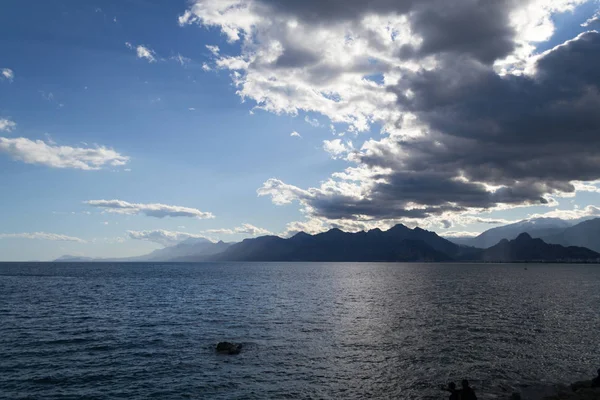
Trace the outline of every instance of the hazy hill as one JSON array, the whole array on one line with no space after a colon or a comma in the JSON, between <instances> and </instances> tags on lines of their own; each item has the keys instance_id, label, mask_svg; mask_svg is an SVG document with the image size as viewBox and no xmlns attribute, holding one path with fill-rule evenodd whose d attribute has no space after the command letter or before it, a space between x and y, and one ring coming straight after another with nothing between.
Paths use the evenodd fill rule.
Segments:
<instances>
[{"instance_id":1,"label":"hazy hill","mask_svg":"<svg viewBox=\"0 0 600 400\"><path fill-rule=\"evenodd\" d=\"M588 248L595 251L600 252L600 218L584 221L576 225L567 228L559 232L542 237L543 240L549 243L560 244L564 246L579 246Z\"/></svg>"},{"instance_id":2,"label":"hazy hill","mask_svg":"<svg viewBox=\"0 0 600 400\"><path fill-rule=\"evenodd\" d=\"M138 262L185 261L189 260L193 261L222 252L228 248L231 244L220 241L216 243L203 238L189 238L175 245L159 249L145 255L132 257L120 258L95 258L71 256L65 255L54 261L58 262Z\"/></svg>"},{"instance_id":3,"label":"hazy hill","mask_svg":"<svg viewBox=\"0 0 600 400\"><path fill-rule=\"evenodd\" d=\"M143 258L144 261L185 261L189 258L202 257L219 253L227 249L232 244L221 241L215 243L205 238L189 238L175 245L156 250L147 255L135 258Z\"/></svg>"},{"instance_id":4,"label":"hazy hill","mask_svg":"<svg viewBox=\"0 0 600 400\"><path fill-rule=\"evenodd\" d=\"M490 229L473 238L448 238L455 243L481 248L488 248L496 244L503 239L511 240L515 238L520 234L525 232L529 233L532 237L541 238L558 234L564 231L564 229L571 227L575 222L563 220L558 218L539 218L535 219L525 220L515 223Z\"/></svg>"}]
</instances>

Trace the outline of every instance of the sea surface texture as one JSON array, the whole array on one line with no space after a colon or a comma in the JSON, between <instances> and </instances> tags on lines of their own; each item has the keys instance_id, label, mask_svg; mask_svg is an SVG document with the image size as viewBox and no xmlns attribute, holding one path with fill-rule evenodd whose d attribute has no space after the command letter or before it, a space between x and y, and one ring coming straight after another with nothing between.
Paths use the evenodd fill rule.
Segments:
<instances>
[{"instance_id":1,"label":"sea surface texture","mask_svg":"<svg viewBox=\"0 0 600 400\"><path fill-rule=\"evenodd\" d=\"M0 398L15 399L185 399L444 399L448 397L439 387L450 380L471 379L480 398L506 398L512 390L539 392L557 384L593 377L600 364L600 265L552 265L313 263L101 264L52 264L14 263L0 265ZM213 350L220 340L244 344L240 355L219 355Z\"/></svg>"}]
</instances>

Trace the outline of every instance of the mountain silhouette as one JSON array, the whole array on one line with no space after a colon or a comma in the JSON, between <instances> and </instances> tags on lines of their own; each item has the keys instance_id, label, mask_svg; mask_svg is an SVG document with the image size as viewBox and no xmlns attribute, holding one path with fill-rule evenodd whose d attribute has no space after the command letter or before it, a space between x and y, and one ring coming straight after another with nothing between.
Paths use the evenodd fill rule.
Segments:
<instances>
[{"instance_id":1,"label":"mountain silhouette","mask_svg":"<svg viewBox=\"0 0 600 400\"><path fill-rule=\"evenodd\" d=\"M553 261L566 261L570 262L579 261L592 261L600 259L600 254L586 248L573 246L567 247L555 244L549 244L538 238L533 238L527 233L522 233L517 238L512 240L502 239L500 242L476 255L476 259L489 262L507 262L530 261L539 261L544 262Z\"/></svg>"},{"instance_id":2,"label":"mountain silhouette","mask_svg":"<svg viewBox=\"0 0 600 400\"><path fill-rule=\"evenodd\" d=\"M65 256L55 261L64 262L150 262L154 261L183 262L218 261L311 261L334 262L412 262L477 261L509 262L530 261L550 262L561 261L598 261L600 257L599 253L580 246L564 246L554 243L548 243L527 233L522 233L512 240L503 239L486 249L458 245L437 235L436 233L419 228L410 229L401 223L385 231L377 229L352 233L335 228L325 232L313 235L301 232L289 238L283 238L276 236L265 236L244 240L238 243L211 242L205 239L189 239L178 244L158 250L143 256L115 259L95 259ZM600 229L600 219L594 219L568 228L553 236L553 240L559 241L569 244L573 242L583 242L595 245Z\"/></svg>"},{"instance_id":3,"label":"mountain silhouette","mask_svg":"<svg viewBox=\"0 0 600 400\"><path fill-rule=\"evenodd\" d=\"M490 229L473 238L448 238L454 242L460 244L484 249L493 246L503 239L511 240L516 238L520 234L525 232L529 233L532 237L541 238L561 233L567 228L571 227L574 223L570 221L566 221L558 218L535 218L493 228Z\"/></svg>"},{"instance_id":4,"label":"mountain silhouette","mask_svg":"<svg viewBox=\"0 0 600 400\"><path fill-rule=\"evenodd\" d=\"M302 232L286 239L275 236L267 236L251 239L247 239L231 246L222 253L208 258L212 260L229 261L408 261L450 261L462 251L461 247L431 232L418 228L412 229L400 224L386 231L376 229L354 233L345 232L335 228L323 233L312 235Z\"/></svg>"}]
</instances>

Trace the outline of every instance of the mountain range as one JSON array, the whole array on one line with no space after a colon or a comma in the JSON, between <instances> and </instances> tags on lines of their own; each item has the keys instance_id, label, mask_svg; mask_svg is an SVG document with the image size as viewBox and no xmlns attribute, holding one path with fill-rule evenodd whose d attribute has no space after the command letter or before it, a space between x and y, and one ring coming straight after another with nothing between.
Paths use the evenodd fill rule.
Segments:
<instances>
[{"instance_id":1,"label":"mountain range","mask_svg":"<svg viewBox=\"0 0 600 400\"><path fill-rule=\"evenodd\" d=\"M301 232L289 238L274 236L265 236L244 240L238 243L212 242L206 239L189 239L173 246L157 250L145 256L117 259L94 259L65 256L55 261L71 262L108 261L114 262L143 261L192 262L207 261L280 261L417 262L477 261L494 262L537 261L596 261L600 259L600 253L578 245L585 242L590 248L599 244L600 218L572 225L565 221L554 219L539 219L492 229L472 239L476 243L494 243L484 249L454 242L441 237L435 233L417 227L413 229L399 224L386 231L375 229L353 233L345 232L335 228L325 232L313 235ZM544 234L544 240L534 237ZM590 232L596 233L591 237Z\"/></svg>"},{"instance_id":2,"label":"mountain range","mask_svg":"<svg viewBox=\"0 0 600 400\"><path fill-rule=\"evenodd\" d=\"M515 262L524 261L555 262L559 261L572 262L597 260L600 258L600 254L584 247L571 246L567 247L556 244L549 244L538 238L533 238L527 233L522 233L516 238L512 240L503 239L497 244L486 249L471 253L470 255L474 261L494 262Z\"/></svg>"},{"instance_id":3,"label":"mountain range","mask_svg":"<svg viewBox=\"0 0 600 400\"><path fill-rule=\"evenodd\" d=\"M496 244L503 239L511 240L514 239L522 233L527 233L534 238L539 238L547 243L558 244L565 246L575 246L586 247L600 253L600 218L582 220L569 221L556 218L539 218L522 221L490 229L473 238L446 238L457 244L481 248L488 248Z\"/></svg>"}]
</instances>

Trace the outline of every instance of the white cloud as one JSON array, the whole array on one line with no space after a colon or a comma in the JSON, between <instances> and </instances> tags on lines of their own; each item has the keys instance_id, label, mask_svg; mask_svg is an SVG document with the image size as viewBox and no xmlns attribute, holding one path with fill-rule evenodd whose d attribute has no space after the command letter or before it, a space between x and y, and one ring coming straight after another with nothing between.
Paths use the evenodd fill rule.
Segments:
<instances>
[{"instance_id":1,"label":"white cloud","mask_svg":"<svg viewBox=\"0 0 600 400\"><path fill-rule=\"evenodd\" d=\"M176 56L172 56L171 59L177 62L181 65L189 64L187 63L191 62L191 59L186 57L185 57L178 53Z\"/></svg>"},{"instance_id":2,"label":"white cloud","mask_svg":"<svg viewBox=\"0 0 600 400\"><path fill-rule=\"evenodd\" d=\"M313 196L311 192L304 190L292 185L287 184L278 179L272 178L266 181L261 188L256 191L259 196L270 196L274 204L281 205L288 204L295 200L299 200L312 198Z\"/></svg>"},{"instance_id":3,"label":"white cloud","mask_svg":"<svg viewBox=\"0 0 600 400\"><path fill-rule=\"evenodd\" d=\"M217 67L225 69L234 70L244 70L248 68L249 62L241 57L222 57L218 59L217 58L216 63Z\"/></svg>"},{"instance_id":4,"label":"white cloud","mask_svg":"<svg viewBox=\"0 0 600 400\"><path fill-rule=\"evenodd\" d=\"M155 203L148 204L138 203L131 203L120 200L90 200L83 203L91 206L101 208L108 212L124 214L142 214L147 216L159 218L170 217L186 217L202 219L207 219L214 218L213 214L209 212L203 212L197 209L193 208Z\"/></svg>"},{"instance_id":5,"label":"white cloud","mask_svg":"<svg viewBox=\"0 0 600 400\"><path fill-rule=\"evenodd\" d=\"M297 131L293 131L290 135L291 137L295 137L302 138L302 137Z\"/></svg>"},{"instance_id":6,"label":"white cloud","mask_svg":"<svg viewBox=\"0 0 600 400\"><path fill-rule=\"evenodd\" d=\"M128 236L132 239L139 240L143 240L157 243L166 247L174 245L190 238L197 239L206 239L212 241L211 239L203 235L175 231L159 230L145 230L143 231L127 231Z\"/></svg>"},{"instance_id":7,"label":"white cloud","mask_svg":"<svg viewBox=\"0 0 600 400\"><path fill-rule=\"evenodd\" d=\"M4 131L9 132L13 130L16 126L16 124L14 121L7 119L4 118L0 119L0 131Z\"/></svg>"},{"instance_id":8,"label":"white cloud","mask_svg":"<svg viewBox=\"0 0 600 400\"><path fill-rule=\"evenodd\" d=\"M67 241L74 242L85 243L86 241L79 238L65 235L59 234L40 232L35 232L31 233L10 233L8 234L4 233L0 233L0 239L34 239L56 241Z\"/></svg>"},{"instance_id":9,"label":"white cloud","mask_svg":"<svg viewBox=\"0 0 600 400\"><path fill-rule=\"evenodd\" d=\"M142 45L133 46L130 42L126 42L125 45L130 49L135 49L137 57L140 58L146 59L149 63L153 63L157 61L156 57L156 53L151 49Z\"/></svg>"},{"instance_id":10,"label":"white cloud","mask_svg":"<svg viewBox=\"0 0 600 400\"><path fill-rule=\"evenodd\" d=\"M212 69L207 63L203 63L202 65L202 69L205 71L211 71Z\"/></svg>"},{"instance_id":11,"label":"white cloud","mask_svg":"<svg viewBox=\"0 0 600 400\"><path fill-rule=\"evenodd\" d=\"M214 45L206 45L206 48L215 56L219 56L219 54L220 50L218 46Z\"/></svg>"},{"instance_id":12,"label":"white cloud","mask_svg":"<svg viewBox=\"0 0 600 400\"><path fill-rule=\"evenodd\" d=\"M527 217L531 219L536 218L558 218L566 220L570 220L582 218L587 217L600 216L600 208L596 206L592 205L588 205L583 208L576 208L568 210L562 209L557 209L544 213L531 214Z\"/></svg>"},{"instance_id":13,"label":"white cloud","mask_svg":"<svg viewBox=\"0 0 600 400\"><path fill-rule=\"evenodd\" d=\"M129 161L129 157L124 156L112 149L102 146L97 146L93 148L87 148L64 146L58 146L39 140L34 141L23 137L17 138L10 138L0 137L0 153L6 153L15 160L21 161L30 164L38 164L56 168L69 168L87 170L97 170L106 165L115 166L123 166Z\"/></svg>"},{"instance_id":14,"label":"white cloud","mask_svg":"<svg viewBox=\"0 0 600 400\"><path fill-rule=\"evenodd\" d=\"M196 109L192 107L188 108L189 111L195 111Z\"/></svg>"},{"instance_id":15,"label":"white cloud","mask_svg":"<svg viewBox=\"0 0 600 400\"><path fill-rule=\"evenodd\" d=\"M4 80L9 80L7 81L12 82L14 78L14 71L8 68L4 68L0 69L0 78Z\"/></svg>"},{"instance_id":16,"label":"white cloud","mask_svg":"<svg viewBox=\"0 0 600 400\"><path fill-rule=\"evenodd\" d=\"M333 159L341 158L354 150L353 144L350 140L345 143L340 139L335 139L333 140L323 140L323 148L326 152L330 154Z\"/></svg>"},{"instance_id":17,"label":"white cloud","mask_svg":"<svg viewBox=\"0 0 600 400\"><path fill-rule=\"evenodd\" d=\"M450 238L473 238L479 235L480 234L476 232L462 231L448 231L443 233L443 237Z\"/></svg>"},{"instance_id":18,"label":"white cloud","mask_svg":"<svg viewBox=\"0 0 600 400\"><path fill-rule=\"evenodd\" d=\"M240 226L232 229L216 229L206 230L205 233L218 234L243 234L252 236L267 235L271 234L271 232L265 229L254 226L250 224L245 223Z\"/></svg>"},{"instance_id":19,"label":"white cloud","mask_svg":"<svg viewBox=\"0 0 600 400\"><path fill-rule=\"evenodd\" d=\"M321 125L319 121L315 118L312 119L307 116L305 116L304 121L310 125L314 127L320 127Z\"/></svg>"}]
</instances>

